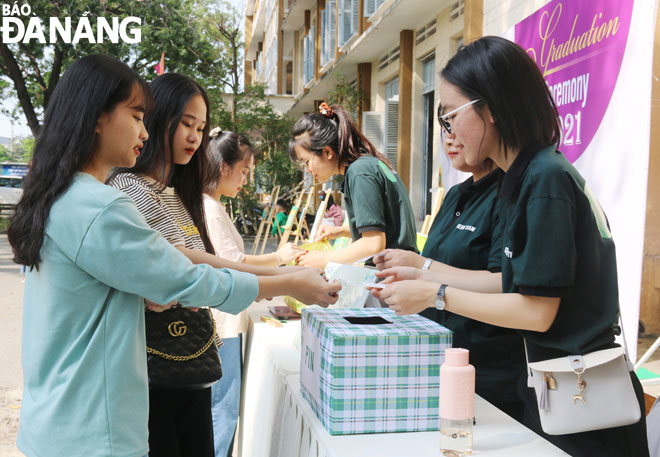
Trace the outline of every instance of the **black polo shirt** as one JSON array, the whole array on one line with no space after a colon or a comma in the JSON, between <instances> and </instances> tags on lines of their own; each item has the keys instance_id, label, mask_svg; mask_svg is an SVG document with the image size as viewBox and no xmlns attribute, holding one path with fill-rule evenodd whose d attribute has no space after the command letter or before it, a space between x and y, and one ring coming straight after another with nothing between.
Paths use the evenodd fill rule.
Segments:
<instances>
[{"instance_id":1,"label":"black polo shirt","mask_svg":"<svg viewBox=\"0 0 660 457\"><path fill-rule=\"evenodd\" d=\"M500 271L502 246L499 210L500 203L497 197L498 182L503 173L498 168L475 183L472 177L450 189L432 225L422 256L462 269ZM524 371L524 355L522 338L515 330L495 326L444 311L439 311L432 308L424 311L422 315L441 324L453 331L453 346L470 349L470 363L476 368L476 392L498 407L505 407L501 404L519 401L515 388L517 380Z\"/></svg>"},{"instance_id":2,"label":"black polo shirt","mask_svg":"<svg viewBox=\"0 0 660 457\"><path fill-rule=\"evenodd\" d=\"M531 145L520 152L503 179L500 196L505 202L503 234L502 269L503 291L561 299L557 315L548 332L520 331L527 340L532 361L569 354L582 354L613 344L613 327L617 321L618 307L618 292L615 247L605 215L578 172L554 146Z\"/></svg>"},{"instance_id":3,"label":"black polo shirt","mask_svg":"<svg viewBox=\"0 0 660 457\"><path fill-rule=\"evenodd\" d=\"M380 231L386 234L386 248L396 248L418 252L416 246L416 231L413 213L406 189L398 175L390 170L386 165L376 157L364 155L351 164L346 170L342 186L349 222L351 236L354 241L360 239L362 233L370 231Z\"/></svg>"}]
</instances>

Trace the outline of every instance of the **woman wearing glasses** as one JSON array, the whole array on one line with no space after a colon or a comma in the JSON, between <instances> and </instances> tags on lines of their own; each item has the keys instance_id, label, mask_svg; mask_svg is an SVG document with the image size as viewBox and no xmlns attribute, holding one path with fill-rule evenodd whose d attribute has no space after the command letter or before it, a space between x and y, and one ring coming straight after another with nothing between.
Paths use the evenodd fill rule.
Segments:
<instances>
[{"instance_id":1,"label":"woman wearing glasses","mask_svg":"<svg viewBox=\"0 0 660 457\"><path fill-rule=\"evenodd\" d=\"M561 132L557 110L539 69L522 48L506 39L485 36L459 51L441 72L440 97L444 110L453 115L442 118L463 149L466 162L472 166L487 157L493 160L505 173L499 193L502 203L502 263L501 282L484 280L484 272L462 272L463 283L447 287L446 274L399 267L380 272L391 284L380 292L374 291L399 314L416 313L435 305L452 313L500 326L515 329L526 339L530 362L593 352L614 346L614 328L618 320L618 294L615 249L604 214L590 193L582 177L557 149ZM517 385L519 396L525 404L524 424L573 456L648 456L642 388L632 371L631 378L638 397L641 420L631 425L572 434L548 436L541 428L536 396L523 375Z\"/></svg>"},{"instance_id":2,"label":"woman wearing glasses","mask_svg":"<svg viewBox=\"0 0 660 457\"><path fill-rule=\"evenodd\" d=\"M441 125L444 149L454 169L473 175L449 190L428 234L428 238L421 256L409 251L390 248L374 258L374 263L379 270L400 266L407 266L443 274L447 284L458 287L464 286L462 272L466 270L479 271L482 276L480 283L500 283L502 242L497 191L502 172L491 159L483 157L479 163L472 165L466 163L462 145L448 123L476 101L472 101L443 115L441 104L438 108L438 119ZM522 339L515 330L492 325L445 311L430 308L422 311L421 315L437 322L453 331L453 346L470 349L470 363L476 367L476 390L478 394L518 421L523 422L523 404L516 392L516 381L524 371L524 359Z\"/></svg>"}]
</instances>

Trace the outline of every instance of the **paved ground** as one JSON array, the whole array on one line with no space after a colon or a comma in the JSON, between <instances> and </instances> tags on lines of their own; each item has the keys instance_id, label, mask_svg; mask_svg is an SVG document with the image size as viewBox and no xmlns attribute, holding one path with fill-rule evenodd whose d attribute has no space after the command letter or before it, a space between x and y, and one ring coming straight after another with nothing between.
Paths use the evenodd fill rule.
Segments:
<instances>
[{"instance_id":1,"label":"paved ground","mask_svg":"<svg viewBox=\"0 0 660 457\"><path fill-rule=\"evenodd\" d=\"M0 457L13 457L23 455L16 449L15 438L18 427L22 386L22 374L20 362L20 352L23 288L19 266L12 262L11 250L6 237L3 233L0 237L0 399Z\"/></svg>"},{"instance_id":2,"label":"paved ground","mask_svg":"<svg viewBox=\"0 0 660 457\"><path fill-rule=\"evenodd\" d=\"M16 188L0 187L0 203L4 203L15 204L19 201L22 194L22 189Z\"/></svg>"},{"instance_id":3,"label":"paved ground","mask_svg":"<svg viewBox=\"0 0 660 457\"><path fill-rule=\"evenodd\" d=\"M19 266L12 262L11 250L5 234L0 234L0 412L0 457L17 457L23 455L16 449L15 439L18 428L22 388L22 374L20 362L20 351L23 287ZM644 367L656 373L660 373L660 349ZM637 354L641 356L655 340L655 337L641 338ZM275 242L271 241L267 245L266 252L272 252L275 246ZM646 389L657 396L660 392L660 387ZM246 241L246 247L249 253L252 247L252 241Z\"/></svg>"}]
</instances>

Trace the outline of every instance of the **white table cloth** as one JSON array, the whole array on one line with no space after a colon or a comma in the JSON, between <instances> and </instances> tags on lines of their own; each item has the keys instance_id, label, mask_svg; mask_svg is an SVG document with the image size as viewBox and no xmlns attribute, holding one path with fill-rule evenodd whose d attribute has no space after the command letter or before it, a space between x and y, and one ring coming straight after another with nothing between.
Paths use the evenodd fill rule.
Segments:
<instances>
[{"instance_id":1,"label":"white table cloth","mask_svg":"<svg viewBox=\"0 0 660 457\"><path fill-rule=\"evenodd\" d=\"M300 321L292 321L279 328L261 322L260 317L267 314L267 308L263 307L249 312L250 326L248 336L239 432L239 457L397 457L404 456L425 457L439 457L439 432L423 432L332 436L327 432L300 393L300 351L296 339L300 338ZM477 396L475 402L474 455L493 457L547 457L568 455Z\"/></svg>"}]
</instances>

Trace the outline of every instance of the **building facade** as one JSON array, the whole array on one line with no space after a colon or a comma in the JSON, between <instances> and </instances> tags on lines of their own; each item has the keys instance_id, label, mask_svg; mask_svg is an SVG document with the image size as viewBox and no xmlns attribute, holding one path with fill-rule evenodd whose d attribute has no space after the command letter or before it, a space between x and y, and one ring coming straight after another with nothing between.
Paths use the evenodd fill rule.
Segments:
<instances>
[{"instance_id":1,"label":"building facade","mask_svg":"<svg viewBox=\"0 0 660 457\"><path fill-rule=\"evenodd\" d=\"M466 177L453 169L442 150L440 134L436 119L438 100L438 72L462 44L484 35L505 35L519 22L547 4L549 0L248 0L245 21L245 83L260 82L265 84L283 112L294 117L313 111L335 85L338 73L355 86L363 101L355 116L363 132L393 162L406 186L418 221L429 213L438 195L432 191L440 187L447 189ZM643 266L641 285L641 316L650 331L660 333L660 317L657 312L660 301L660 215L652 210L660 201L659 181L654 176L660 168L660 133L652 128L649 149L649 174L645 221L639 221L645 228ZM660 105L652 104L650 124L655 126ZM660 83L657 78L652 81L653 100L660 89ZM656 51L653 57L654 72L660 65L660 57ZM660 38L656 27L655 42L657 51Z\"/></svg>"},{"instance_id":2,"label":"building facade","mask_svg":"<svg viewBox=\"0 0 660 457\"><path fill-rule=\"evenodd\" d=\"M354 115L363 132L394 164L409 191L416 217L420 220L431 211L435 189L441 186L448 187L463 179L463 175L452 169L441 148L440 134L436 119L438 78L437 74L449 57L453 55L472 30L463 0L249 0L246 9L245 33L246 39L245 66L245 84L259 82L266 85L268 93L277 99L286 114L296 117L315 110L335 85L339 74L356 88L363 101Z\"/></svg>"}]
</instances>

